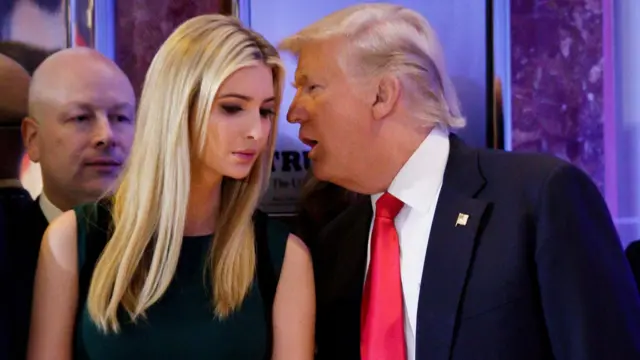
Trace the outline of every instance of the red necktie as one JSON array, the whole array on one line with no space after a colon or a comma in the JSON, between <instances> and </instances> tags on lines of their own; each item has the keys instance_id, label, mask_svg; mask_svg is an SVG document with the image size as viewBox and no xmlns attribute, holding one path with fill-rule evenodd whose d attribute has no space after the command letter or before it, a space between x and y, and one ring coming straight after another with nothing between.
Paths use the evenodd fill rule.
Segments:
<instances>
[{"instance_id":1,"label":"red necktie","mask_svg":"<svg viewBox=\"0 0 640 360\"><path fill-rule=\"evenodd\" d=\"M386 192L376 201L376 209L371 240L371 258L364 289L363 299L361 311L361 330L360 347L362 360L407 360L404 327L403 298L401 278L399 237L395 227L394 220L404 204L392 195Z\"/></svg>"}]
</instances>

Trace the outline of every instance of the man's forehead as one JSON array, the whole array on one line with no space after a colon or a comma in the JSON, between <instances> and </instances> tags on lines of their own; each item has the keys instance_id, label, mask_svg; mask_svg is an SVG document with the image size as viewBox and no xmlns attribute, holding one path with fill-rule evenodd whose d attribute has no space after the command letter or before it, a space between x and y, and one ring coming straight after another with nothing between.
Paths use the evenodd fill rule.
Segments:
<instances>
[{"instance_id":1,"label":"man's forehead","mask_svg":"<svg viewBox=\"0 0 640 360\"><path fill-rule=\"evenodd\" d=\"M62 114L79 111L85 111L89 112L96 111L127 111L131 112L135 111L135 98L126 95L119 91L86 91L82 92L69 92L63 96L45 98L41 99L40 104L36 107L40 110L38 116L57 117Z\"/></svg>"},{"instance_id":2,"label":"man's forehead","mask_svg":"<svg viewBox=\"0 0 640 360\"><path fill-rule=\"evenodd\" d=\"M79 77L63 79L54 86L43 87L39 89L48 98L54 100L59 104L76 103L94 103L98 104L110 100L123 102L124 101L135 101L135 95L131 86L125 78L119 78L115 76L95 76L93 77Z\"/></svg>"},{"instance_id":3,"label":"man's forehead","mask_svg":"<svg viewBox=\"0 0 640 360\"><path fill-rule=\"evenodd\" d=\"M307 76L307 72L314 68L314 56L306 51L301 51L298 55L298 60L295 74L296 78Z\"/></svg>"},{"instance_id":4,"label":"man's forehead","mask_svg":"<svg viewBox=\"0 0 640 360\"><path fill-rule=\"evenodd\" d=\"M300 63L314 63L324 61L326 61L325 56L333 55L338 49L338 45L335 41L327 40L317 40L308 42L301 46L299 50L298 57Z\"/></svg>"},{"instance_id":5,"label":"man's forehead","mask_svg":"<svg viewBox=\"0 0 640 360\"><path fill-rule=\"evenodd\" d=\"M90 76L85 76L83 77L77 76L73 78L69 77L63 78L59 78L58 82L60 86L65 86L76 91L82 91L79 89L86 89L88 90L125 88L130 87L129 83L125 76L114 72L109 73L97 73Z\"/></svg>"},{"instance_id":6,"label":"man's forehead","mask_svg":"<svg viewBox=\"0 0 640 360\"><path fill-rule=\"evenodd\" d=\"M97 97L88 97L71 99L62 104L61 107L66 108L78 108L90 110L101 109L122 109L124 110L133 109L134 103L123 97L105 96L101 97Z\"/></svg>"},{"instance_id":7,"label":"man's forehead","mask_svg":"<svg viewBox=\"0 0 640 360\"><path fill-rule=\"evenodd\" d=\"M309 66L332 62L336 62L339 54L344 51L347 44L346 39L334 37L336 38L321 39L319 40L310 41L301 46L298 55L298 64L304 66Z\"/></svg>"}]
</instances>

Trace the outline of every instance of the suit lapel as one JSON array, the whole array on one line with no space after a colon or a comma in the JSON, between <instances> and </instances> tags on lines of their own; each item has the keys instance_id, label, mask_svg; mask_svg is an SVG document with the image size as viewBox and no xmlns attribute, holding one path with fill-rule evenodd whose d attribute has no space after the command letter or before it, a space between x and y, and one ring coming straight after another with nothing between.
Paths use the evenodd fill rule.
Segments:
<instances>
[{"instance_id":1,"label":"suit lapel","mask_svg":"<svg viewBox=\"0 0 640 360\"><path fill-rule=\"evenodd\" d=\"M344 358L359 358L360 314L360 307L365 276L369 228L372 215L372 208L368 197L358 204L351 207L324 228L319 237L323 242L315 251L318 261L314 261L316 283L318 318L316 322L319 336L326 341L323 346L328 348L325 353L334 354L339 353Z\"/></svg>"},{"instance_id":2,"label":"suit lapel","mask_svg":"<svg viewBox=\"0 0 640 360\"><path fill-rule=\"evenodd\" d=\"M49 224L49 222L44 213L40 204L40 196L38 196L32 204L33 208L32 209L32 214L33 218L32 220L37 226L37 232L40 232L41 229L45 229L41 232L44 233Z\"/></svg>"},{"instance_id":3,"label":"suit lapel","mask_svg":"<svg viewBox=\"0 0 640 360\"><path fill-rule=\"evenodd\" d=\"M478 168L478 153L468 149L452 134L450 152L431 230L422 277L418 308L416 336L416 358L434 360L449 359L454 339L460 304L473 256L479 231L482 227L484 215L487 208L487 202L474 198L486 183Z\"/></svg>"},{"instance_id":4,"label":"suit lapel","mask_svg":"<svg viewBox=\"0 0 640 360\"><path fill-rule=\"evenodd\" d=\"M329 298L340 297L344 294L353 294L356 288L361 296L365 273L369 231L372 215L372 207L368 197L349 209L330 224L326 233L337 234L341 236L330 236L327 240L340 242L322 247L332 252L330 255L325 257L334 260L329 264L330 272L327 289L331 295Z\"/></svg>"}]
</instances>

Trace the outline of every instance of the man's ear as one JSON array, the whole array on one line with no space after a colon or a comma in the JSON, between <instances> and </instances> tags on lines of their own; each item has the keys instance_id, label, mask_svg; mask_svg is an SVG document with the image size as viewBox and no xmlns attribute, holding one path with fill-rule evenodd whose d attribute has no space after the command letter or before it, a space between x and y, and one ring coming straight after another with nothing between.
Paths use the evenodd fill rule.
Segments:
<instances>
[{"instance_id":1,"label":"man's ear","mask_svg":"<svg viewBox=\"0 0 640 360\"><path fill-rule=\"evenodd\" d=\"M38 145L37 138L39 130L39 126L38 122L34 119L30 117L25 117L21 124L21 130L23 142L25 148L30 160L34 162L38 162L40 157L40 150Z\"/></svg>"},{"instance_id":2,"label":"man's ear","mask_svg":"<svg viewBox=\"0 0 640 360\"><path fill-rule=\"evenodd\" d=\"M391 113L399 100L401 91L401 84L398 77L388 75L381 78L378 84L378 89L375 100L372 106L373 115L376 120L383 119Z\"/></svg>"}]
</instances>

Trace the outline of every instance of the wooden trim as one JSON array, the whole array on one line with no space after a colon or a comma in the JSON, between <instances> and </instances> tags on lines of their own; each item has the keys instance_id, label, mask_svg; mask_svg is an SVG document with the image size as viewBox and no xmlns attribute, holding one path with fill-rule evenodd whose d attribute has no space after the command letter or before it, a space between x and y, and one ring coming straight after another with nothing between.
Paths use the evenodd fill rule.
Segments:
<instances>
[{"instance_id":1,"label":"wooden trim","mask_svg":"<svg viewBox=\"0 0 640 360\"><path fill-rule=\"evenodd\" d=\"M233 15L233 2L236 0L220 0L220 13L224 15Z\"/></svg>"}]
</instances>

